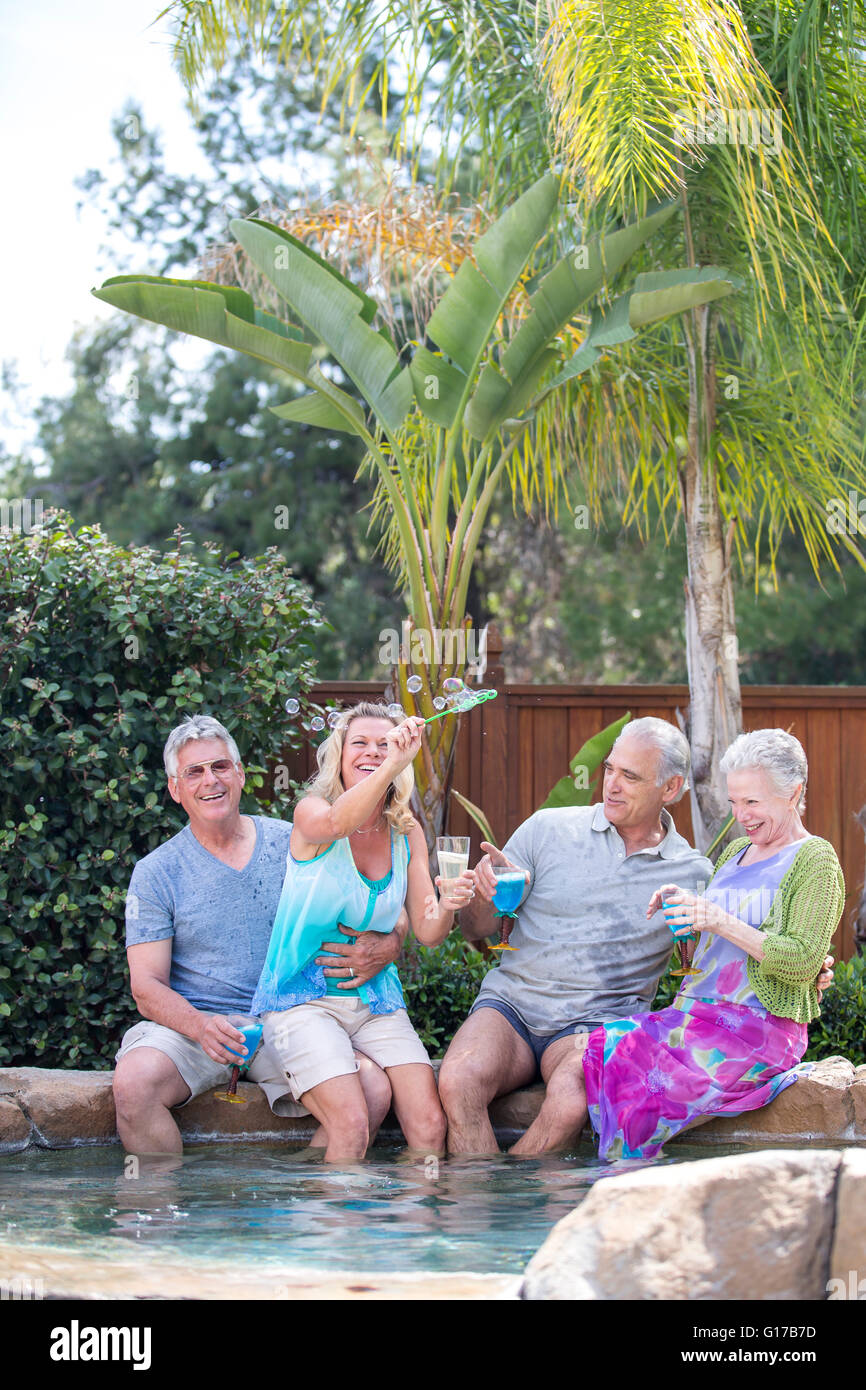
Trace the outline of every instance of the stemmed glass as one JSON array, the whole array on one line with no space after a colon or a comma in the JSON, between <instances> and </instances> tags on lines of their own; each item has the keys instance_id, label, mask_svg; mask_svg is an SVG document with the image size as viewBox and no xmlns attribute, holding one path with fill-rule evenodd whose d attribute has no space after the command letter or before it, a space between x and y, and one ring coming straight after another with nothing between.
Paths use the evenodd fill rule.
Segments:
<instances>
[{"instance_id":1,"label":"stemmed glass","mask_svg":"<svg viewBox=\"0 0 866 1390\"><path fill-rule=\"evenodd\" d=\"M259 1018L238 1014L231 1014L226 1016L228 1022L243 1034L246 1048L246 1056L242 1058L240 1053L229 1047L225 1049L240 1059L233 1067L227 1092L214 1092L217 1099L237 1104L248 1103L245 1098L237 1094L237 1086L240 1072L248 1068L254 1057L263 1033L263 1026Z\"/></svg>"},{"instance_id":2,"label":"stemmed glass","mask_svg":"<svg viewBox=\"0 0 866 1390\"><path fill-rule=\"evenodd\" d=\"M505 918L509 917L516 921L516 910L522 898L526 883L526 877L523 871L507 865L491 865L497 883L493 898L493 905L496 910L497 916L501 919L499 944L491 947L493 951L515 950L519 949L508 944L505 940Z\"/></svg>"},{"instance_id":3,"label":"stemmed glass","mask_svg":"<svg viewBox=\"0 0 866 1390\"><path fill-rule=\"evenodd\" d=\"M682 968L670 972L672 977L681 977L701 974L699 970L692 966L688 957L688 942L698 940L692 931L685 936L676 936L677 927L670 919L679 916L680 909L678 905L662 901L667 926L674 937Z\"/></svg>"}]
</instances>

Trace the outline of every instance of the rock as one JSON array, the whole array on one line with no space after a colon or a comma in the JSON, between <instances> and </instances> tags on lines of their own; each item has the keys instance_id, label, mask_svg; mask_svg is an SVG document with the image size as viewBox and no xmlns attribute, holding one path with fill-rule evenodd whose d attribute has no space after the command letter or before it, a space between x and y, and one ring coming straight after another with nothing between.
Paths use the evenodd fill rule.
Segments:
<instances>
[{"instance_id":1,"label":"rock","mask_svg":"<svg viewBox=\"0 0 866 1390\"><path fill-rule=\"evenodd\" d=\"M517 1131L522 1132L535 1120L543 1102L545 1091L543 1083L512 1092L493 1101L489 1107L490 1120L496 1131L512 1132Z\"/></svg>"},{"instance_id":2,"label":"rock","mask_svg":"<svg viewBox=\"0 0 866 1390\"><path fill-rule=\"evenodd\" d=\"M713 1120L683 1134L683 1142L706 1144L794 1142L815 1137L830 1141L866 1139L866 1067L855 1068L844 1057L819 1061L812 1076L800 1079L766 1108L737 1117ZM48 1147L64 1147L80 1143L117 1142L110 1071L91 1072L36 1068L0 1068L0 1098L7 1097L33 1121L29 1142ZM305 1141L313 1126L311 1120L274 1116L258 1086L241 1082L241 1093L251 1098L247 1106L233 1106L214 1100L212 1091L175 1112L183 1137L192 1142L247 1135L251 1140L282 1137ZM544 1097L544 1086L536 1085L496 1099L490 1107L490 1117L501 1142L509 1143L535 1120ZM401 1138L393 1111L382 1125L381 1136Z\"/></svg>"},{"instance_id":3,"label":"rock","mask_svg":"<svg viewBox=\"0 0 866 1390\"><path fill-rule=\"evenodd\" d=\"M30 1144L31 1123L14 1099L3 1096L0 1100L0 1154L14 1153L26 1147Z\"/></svg>"},{"instance_id":4,"label":"rock","mask_svg":"<svg viewBox=\"0 0 866 1390\"><path fill-rule=\"evenodd\" d=\"M4 1069L0 1076L0 1092L11 1095L32 1123L31 1143L50 1148L60 1148L82 1143L110 1143L116 1141L116 1121L111 1083L113 1073L109 1071L98 1072L33 1068Z\"/></svg>"},{"instance_id":5,"label":"rock","mask_svg":"<svg viewBox=\"0 0 866 1390\"><path fill-rule=\"evenodd\" d=\"M830 1266L830 1284L827 1292L831 1298L849 1298L866 1299L866 1152L862 1149L849 1149L843 1152L836 1197L836 1220ZM833 1279L841 1281L841 1287L832 1285Z\"/></svg>"},{"instance_id":6,"label":"rock","mask_svg":"<svg viewBox=\"0 0 866 1390\"><path fill-rule=\"evenodd\" d=\"M218 1141L225 1137L243 1137L253 1141L271 1139L306 1140L317 1126L311 1117L279 1117L272 1112L263 1091L256 1084L240 1081L236 1091L247 1103L243 1105L230 1103L216 1098L215 1089L201 1095L173 1112L184 1140L201 1142L207 1140Z\"/></svg>"},{"instance_id":7,"label":"rock","mask_svg":"<svg viewBox=\"0 0 866 1390\"><path fill-rule=\"evenodd\" d=\"M849 1091L853 1114L853 1131L852 1138L866 1141L866 1065L855 1068L855 1073Z\"/></svg>"},{"instance_id":8,"label":"rock","mask_svg":"<svg viewBox=\"0 0 866 1390\"><path fill-rule=\"evenodd\" d=\"M597 1180L582 1205L559 1223L527 1266L521 1296L527 1299L682 1300L823 1300L833 1224L833 1190L842 1155L836 1150L789 1151L771 1150L659 1168L653 1167Z\"/></svg>"},{"instance_id":9,"label":"rock","mask_svg":"<svg viewBox=\"0 0 866 1390\"><path fill-rule=\"evenodd\" d=\"M832 1142L853 1137L854 1110L851 1091L855 1073L853 1063L842 1057L831 1057L817 1062L811 1074L800 1077L767 1106L736 1117L717 1118L685 1132L685 1142L733 1142L770 1143L782 1139L793 1142L817 1138Z\"/></svg>"}]
</instances>

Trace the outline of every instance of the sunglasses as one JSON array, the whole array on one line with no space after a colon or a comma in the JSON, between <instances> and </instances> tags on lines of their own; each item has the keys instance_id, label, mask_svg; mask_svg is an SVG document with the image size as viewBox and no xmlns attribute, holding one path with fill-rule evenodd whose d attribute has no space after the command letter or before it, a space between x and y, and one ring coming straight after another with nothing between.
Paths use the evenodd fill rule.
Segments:
<instances>
[{"instance_id":1,"label":"sunglasses","mask_svg":"<svg viewBox=\"0 0 866 1390\"><path fill-rule=\"evenodd\" d=\"M235 769L235 765L230 759L222 758L194 764L188 766L178 773L178 777L188 784L198 783L204 775L206 768L211 768L213 775L219 778L227 778Z\"/></svg>"}]
</instances>

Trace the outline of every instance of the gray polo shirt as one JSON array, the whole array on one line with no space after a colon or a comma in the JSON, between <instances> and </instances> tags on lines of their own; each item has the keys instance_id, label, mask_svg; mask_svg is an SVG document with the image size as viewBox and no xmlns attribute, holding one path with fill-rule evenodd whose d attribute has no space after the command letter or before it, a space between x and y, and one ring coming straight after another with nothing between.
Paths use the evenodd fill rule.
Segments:
<instances>
[{"instance_id":1,"label":"gray polo shirt","mask_svg":"<svg viewBox=\"0 0 866 1390\"><path fill-rule=\"evenodd\" d=\"M711 862L694 850L676 830L667 811L661 813L667 833L658 846L626 855L624 842L600 806L541 810L522 824L503 848L509 860L532 875L508 943L519 949L501 954L500 964L486 975L476 1002L502 1000L515 1009L531 1032L549 1036L574 1023L607 1022L649 1010L659 979L670 961L673 940L660 910L648 921L645 912L654 890L668 882L700 893L713 873Z\"/></svg>"}]
</instances>

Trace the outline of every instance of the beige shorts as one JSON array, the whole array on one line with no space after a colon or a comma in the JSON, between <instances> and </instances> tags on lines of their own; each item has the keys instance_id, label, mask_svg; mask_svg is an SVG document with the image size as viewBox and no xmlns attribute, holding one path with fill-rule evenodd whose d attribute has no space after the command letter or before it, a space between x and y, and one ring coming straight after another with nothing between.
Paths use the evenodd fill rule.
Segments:
<instances>
[{"instance_id":1,"label":"beige shorts","mask_svg":"<svg viewBox=\"0 0 866 1390\"><path fill-rule=\"evenodd\" d=\"M153 1048L169 1056L192 1094L182 1105L213 1088L228 1085L232 1068L212 1060L197 1042L174 1030L150 1020L146 1020L130 1028L124 1035L115 1058L116 1063L133 1050L140 1047ZM258 1084L264 1092L273 1113L282 1117L308 1116L308 1111L293 1098L291 1089L277 1059L262 1040L244 1077Z\"/></svg>"},{"instance_id":2,"label":"beige shorts","mask_svg":"<svg viewBox=\"0 0 866 1390\"><path fill-rule=\"evenodd\" d=\"M432 1064L404 1009L374 1016L362 1000L325 996L283 1011L263 1012L264 1043L269 1046L284 1070L296 1100L313 1087L337 1076L353 1074L359 1069L354 1053L361 1052L382 1068L415 1063Z\"/></svg>"}]
</instances>

